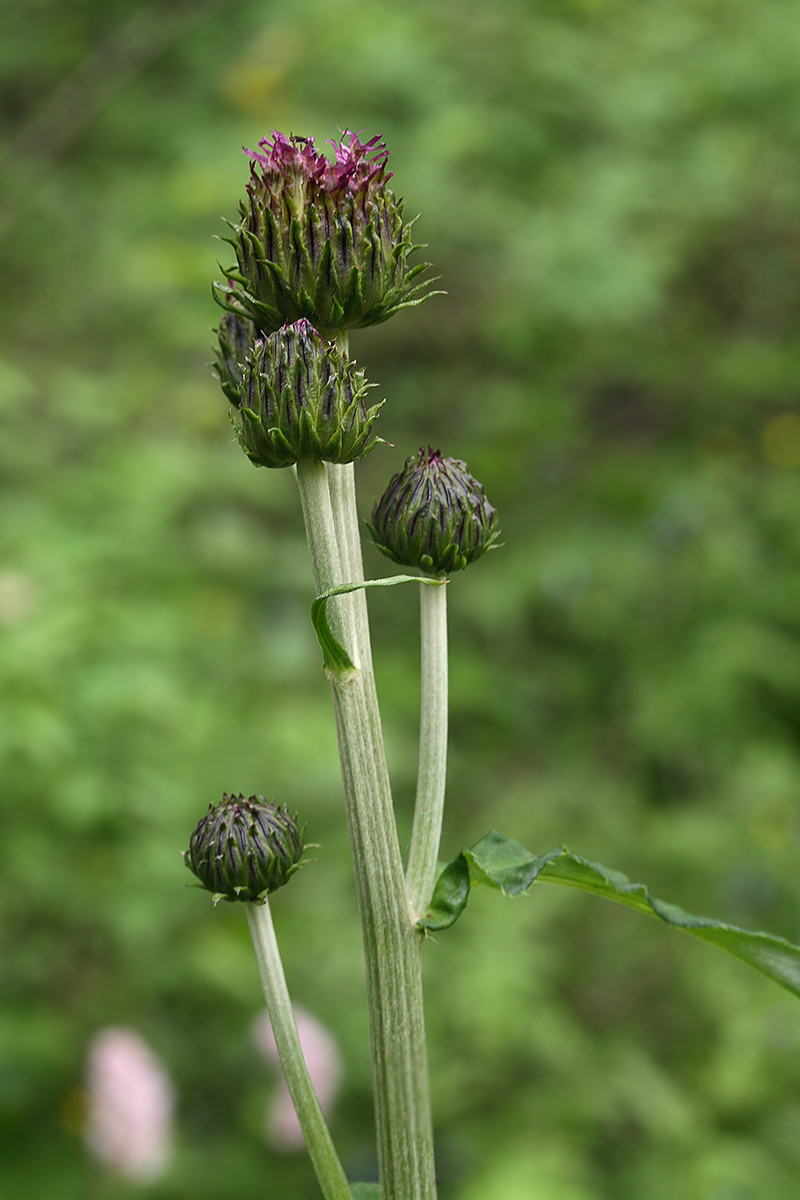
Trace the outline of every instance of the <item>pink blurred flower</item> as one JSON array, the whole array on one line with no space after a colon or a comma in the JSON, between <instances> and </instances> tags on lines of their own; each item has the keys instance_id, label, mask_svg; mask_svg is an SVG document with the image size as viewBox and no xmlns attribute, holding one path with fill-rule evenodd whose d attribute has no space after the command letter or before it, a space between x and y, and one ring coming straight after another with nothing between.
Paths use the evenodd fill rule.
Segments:
<instances>
[{"instance_id":1,"label":"pink blurred flower","mask_svg":"<svg viewBox=\"0 0 800 1200\"><path fill-rule=\"evenodd\" d=\"M296 1006L294 1012L301 1044L312 1081L324 1115L330 1112L338 1090L342 1072L341 1058L333 1037L310 1013ZM272 1098L267 1115L266 1126L268 1139L276 1150L283 1153L292 1153L302 1150L305 1144L300 1126L285 1082L281 1079ZM268 1014L265 1010L254 1022L252 1032L254 1042L268 1062L280 1070L279 1058Z\"/></svg>"},{"instance_id":2,"label":"pink blurred flower","mask_svg":"<svg viewBox=\"0 0 800 1200\"><path fill-rule=\"evenodd\" d=\"M91 1152L108 1170L129 1181L143 1184L152 1182L164 1172L171 1152L173 1111L175 1099L173 1086L167 1072L142 1037L134 1031L126 1028L107 1028L96 1034L89 1048L87 1072L88 1107L85 1140Z\"/></svg>"}]
</instances>

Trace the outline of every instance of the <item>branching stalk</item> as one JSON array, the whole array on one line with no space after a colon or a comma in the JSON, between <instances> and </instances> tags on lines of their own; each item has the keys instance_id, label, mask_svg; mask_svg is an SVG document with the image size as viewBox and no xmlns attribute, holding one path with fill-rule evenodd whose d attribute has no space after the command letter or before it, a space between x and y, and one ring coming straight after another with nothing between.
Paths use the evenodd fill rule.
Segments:
<instances>
[{"instance_id":1,"label":"branching stalk","mask_svg":"<svg viewBox=\"0 0 800 1200\"><path fill-rule=\"evenodd\" d=\"M246 910L266 1003L285 1080L299 1120L307 1148L325 1200L352 1200L351 1192L343 1169L336 1152L305 1062L277 943L268 902L265 896L263 904L246 903Z\"/></svg>"},{"instance_id":2,"label":"branching stalk","mask_svg":"<svg viewBox=\"0 0 800 1200\"><path fill-rule=\"evenodd\" d=\"M435 1200L436 1193L421 984L421 938L410 913L395 822L370 653L366 614L357 616L364 594L338 598L341 639L359 670L341 675L330 674L360 916L364 938L380 1177L382 1200ZM297 475L317 594L351 580L345 577L345 570L361 573L352 469L300 461ZM331 490L336 496L336 517L331 502Z\"/></svg>"}]
</instances>

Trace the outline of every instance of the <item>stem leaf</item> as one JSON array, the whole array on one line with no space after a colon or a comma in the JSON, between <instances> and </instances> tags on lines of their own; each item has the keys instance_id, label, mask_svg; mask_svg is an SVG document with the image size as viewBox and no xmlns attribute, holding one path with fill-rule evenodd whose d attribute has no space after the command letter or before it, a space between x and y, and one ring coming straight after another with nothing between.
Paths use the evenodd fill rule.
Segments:
<instances>
[{"instance_id":1,"label":"stem leaf","mask_svg":"<svg viewBox=\"0 0 800 1200\"><path fill-rule=\"evenodd\" d=\"M415 582L433 586L442 586L446 581L434 578L428 579L420 576L398 575L374 580L345 584L331 589L314 599L311 606L311 619L323 656L323 669L335 673L345 673L356 669L347 652L334 636L327 619L327 603L331 598L371 587L388 586L408 582Z\"/></svg>"},{"instance_id":2,"label":"stem leaf","mask_svg":"<svg viewBox=\"0 0 800 1200\"><path fill-rule=\"evenodd\" d=\"M508 896L519 896L537 882L557 883L601 896L658 919L718 948L761 972L800 998L800 947L781 937L761 932L752 932L715 920L690 914L681 908L653 897L645 885L633 882L621 873L585 859L562 846L540 856L534 855L518 842L492 831L477 843L461 853L443 868L438 879L429 911L419 925L424 930L435 931L447 928L463 913L472 886L488 886Z\"/></svg>"},{"instance_id":3,"label":"stem leaf","mask_svg":"<svg viewBox=\"0 0 800 1200\"><path fill-rule=\"evenodd\" d=\"M380 1187L378 1183L372 1182L355 1182L350 1185L352 1193L353 1200L380 1200Z\"/></svg>"}]
</instances>

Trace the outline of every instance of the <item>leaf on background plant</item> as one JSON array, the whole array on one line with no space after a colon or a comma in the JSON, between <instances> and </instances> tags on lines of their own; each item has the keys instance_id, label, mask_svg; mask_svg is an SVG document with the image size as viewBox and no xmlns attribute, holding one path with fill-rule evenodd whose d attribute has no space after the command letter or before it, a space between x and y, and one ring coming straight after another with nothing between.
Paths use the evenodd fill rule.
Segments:
<instances>
[{"instance_id":1,"label":"leaf on background plant","mask_svg":"<svg viewBox=\"0 0 800 1200\"><path fill-rule=\"evenodd\" d=\"M352 1193L353 1200L380 1200L380 1187L378 1183L372 1182L357 1182L350 1185Z\"/></svg>"},{"instance_id":2,"label":"leaf on background plant","mask_svg":"<svg viewBox=\"0 0 800 1200\"><path fill-rule=\"evenodd\" d=\"M327 617L327 604L329 599L371 587L388 586L408 582L415 582L433 586L443 586L446 581L422 576L399 575L373 580L341 585L326 592L315 599L311 606L311 619L323 656L323 669L337 673L356 670L347 652L334 636L330 628Z\"/></svg>"},{"instance_id":3,"label":"leaf on background plant","mask_svg":"<svg viewBox=\"0 0 800 1200\"><path fill-rule=\"evenodd\" d=\"M598 895L659 919L720 949L760 971L795 995L800 996L800 947L781 937L761 932L750 932L716 920L691 915L679 907L656 899L643 884L633 882L621 873L592 862L561 847L537 857L518 842L493 831L444 867L437 882L430 908L419 927L431 931L443 930L453 924L465 909L471 886L486 885L513 897L528 890L535 881L558 883Z\"/></svg>"}]
</instances>

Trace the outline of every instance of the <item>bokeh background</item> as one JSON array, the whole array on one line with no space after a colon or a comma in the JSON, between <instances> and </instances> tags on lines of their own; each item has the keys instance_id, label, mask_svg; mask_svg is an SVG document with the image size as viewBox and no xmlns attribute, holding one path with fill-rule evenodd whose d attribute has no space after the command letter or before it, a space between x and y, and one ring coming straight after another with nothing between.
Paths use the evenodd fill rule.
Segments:
<instances>
[{"instance_id":1,"label":"bokeh background","mask_svg":"<svg viewBox=\"0 0 800 1200\"><path fill-rule=\"evenodd\" d=\"M264 1136L264 1109L276 1080L252 1046L260 991L242 914L188 889L180 853L197 818L223 790L265 793L304 813L317 860L273 904L293 995L335 1035L346 1069L332 1129L350 1174L374 1178L364 987L329 699L309 623L310 579L292 473L255 471L231 442L224 402L211 375L212 280L248 169L241 152L274 127L324 140L345 126L386 136L395 180L447 295L352 338L352 351L388 401L380 421L387 440L358 469L363 514L405 457L425 442L468 461L502 515L505 547L452 582L452 755L443 851L448 857L495 826L541 852L563 841L691 910L797 939L800 750L800 8L786 0L242 0L31 0L3 7L0 29L2 330L0 334L0 566L2 1009L0 1016L0 1196L5 1200L67 1200L135 1194L166 1200L311 1200L319 1194L304 1156L277 1153ZM800 1165L800 1006L786 992L709 948L599 900L544 886L516 903L477 893L462 921L425 951L441 1200L796 1200ZM121 1024L144 1035L173 1077L178 1096L175 1154L163 1178L130 1193L102 1174L84 1149L86 1053L97 1030ZM376 663L401 830L408 835L417 735L417 612L412 588L372 595ZM385 575L388 564L369 550L367 571Z\"/></svg>"}]
</instances>

